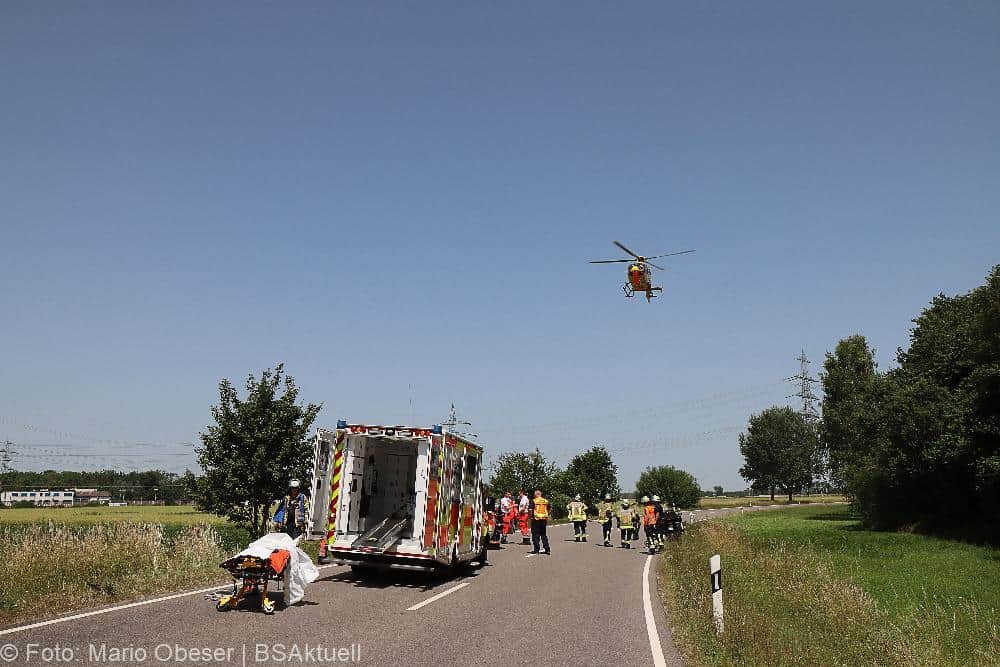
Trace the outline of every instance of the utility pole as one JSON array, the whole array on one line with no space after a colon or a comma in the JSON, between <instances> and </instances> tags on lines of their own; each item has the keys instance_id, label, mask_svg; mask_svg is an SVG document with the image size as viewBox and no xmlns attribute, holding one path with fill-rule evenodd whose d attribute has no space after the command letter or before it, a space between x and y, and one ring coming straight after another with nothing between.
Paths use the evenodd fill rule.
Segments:
<instances>
[{"instance_id":1,"label":"utility pole","mask_svg":"<svg viewBox=\"0 0 1000 667\"><path fill-rule=\"evenodd\" d=\"M7 440L0 444L0 473L6 473L11 471L10 464L12 460L11 456L14 452L10 449L13 444L11 441Z\"/></svg>"},{"instance_id":2,"label":"utility pole","mask_svg":"<svg viewBox=\"0 0 1000 667\"><path fill-rule=\"evenodd\" d=\"M459 436L477 438L478 434L464 432L454 427L461 426L471 427L471 422L467 421L458 420L457 412L454 404L452 402L448 419L441 425L450 427L450 431Z\"/></svg>"},{"instance_id":3,"label":"utility pole","mask_svg":"<svg viewBox=\"0 0 1000 667\"><path fill-rule=\"evenodd\" d=\"M807 358L803 349L800 355L797 359L800 363L800 369L799 373L786 379L786 381L798 383L799 391L785 398L791 398L796 397L800 399L802 403L800 413L809 423L813 424L820 418L814 404L819 398L813 393L812 384L817 383L817 379L810 376L808 370L808 366L811 362Z\"/></svg>"}]
</instances>

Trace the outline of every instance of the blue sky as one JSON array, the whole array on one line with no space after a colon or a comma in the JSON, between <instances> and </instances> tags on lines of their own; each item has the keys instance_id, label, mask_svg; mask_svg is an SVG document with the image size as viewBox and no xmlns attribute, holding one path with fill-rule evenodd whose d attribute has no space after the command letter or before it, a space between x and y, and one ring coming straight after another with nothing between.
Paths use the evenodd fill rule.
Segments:
<instances>
[{"instance_id":1,"label":"blue sky","mask_svg":"<svg viewBox=\"0 0 1000 667\"><path fill-rule=\"evenodd\" d=\"M646 465L673 464L693 472L704 486L740 487L737 434L750 412L785 400L800 348L818 365L839 338L859 331L870 337L886 367L906 340L910 321L936 292L961 293L979 284L1000 256L1000 6L995 3L590 3L97 3L4 2L0 8L0 319L0 437L18 442L20 468L187 467L222 376L237 380L283 360L308 400L325 403L319 421L440 422L453 401L493 453L539 447L560 460L599 441L613 449L627 488ZM647 255L695 247L699 252L669 260L662 300L623 299L624 266L586 263L617 256L613 238Z\"/></svg>"}]
</instances>

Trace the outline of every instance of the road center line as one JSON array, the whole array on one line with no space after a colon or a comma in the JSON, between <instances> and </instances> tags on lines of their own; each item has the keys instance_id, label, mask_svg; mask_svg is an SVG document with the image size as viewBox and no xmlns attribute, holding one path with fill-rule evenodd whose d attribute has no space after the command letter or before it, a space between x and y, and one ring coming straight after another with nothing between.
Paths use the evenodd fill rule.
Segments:
<instances>
[{"instance_id":1,"label":"road center line","mask_svg":"<svg viewBox=\"0 0 1000 667\"><path fill-rule=\"evenodd\" d=\"M0 636L67 622L105 614L113 612L157 603L220 590L221 588L231 586L227 581L207 588L184 592L136 602L66 616L0 630ZM334 566L334 564L317 566L319 570Z\"/></svg>"},{"instance_id":2,"label":"road center line","mask_svg":"<svg viewBox=\"0 0 1000 667\"><path fill-rule=\"evenodd\" d=\"M653 658L654 667L665 667L666 665L658 632L656 626L651 602L649 578L650 566L653 558L650 554L646 559L643 571L643 581L642 590L643 604L647 633Z\"/></svg>"},{"instance_id":3,"label":"road center line","mask_svg":"<svg viewBox=\"0 0 1000 667\"><path fill-rule=\"evenodd\" d=\"M406 611L414 611L419 609L460 589L469 585L469 582L464 582L435 595L427 599L408 608Z\"/></svg>"}]
</instances>

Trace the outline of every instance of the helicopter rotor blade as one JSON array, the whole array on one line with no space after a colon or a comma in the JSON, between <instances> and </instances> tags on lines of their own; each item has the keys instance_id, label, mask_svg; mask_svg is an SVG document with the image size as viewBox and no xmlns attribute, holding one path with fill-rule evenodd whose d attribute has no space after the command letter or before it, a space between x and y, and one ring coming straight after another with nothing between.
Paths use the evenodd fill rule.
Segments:
<instances>
[{"instance_id":1,"label":"helicopter rotor blade","mask_svg":"<svg viewBox=\"0 0 1000 667\"><path fill-rule=\"evenodd\" d=\"M673 256L691 253L695 252L695 250L686 250L682 251L664 254L647 258L645 259L654 259L664 257Z\"/></svg>"},{"instance_id":2,"label":"helicopter rotor blade","mask_svg":"<svg viewBox=\"0 0 1000 667\"><path fill-rule=\"evenodd\" d=\"M657 269L661 270L665 270L664 267L659 266L654 263L647 260L646 263L647 264Z\"/></svg>"},{"instance_id":3,"label":"helicopter rotor blade","mask_svg":"<svg viewBox=\"0 0 1000 667\"><path fill-rule=\"evenodd\" d=\"M613 260L594 260L589 263L601 264L599 263L621 263L632 262L635 260L629 259L617 259Z\"/></svg>"},{"instance_id":4,"label":"helicopter rotor blade","mask_svg":"<svg viewBox=\"0 0 1000 667\"><path fill-rule=\"evenodd\" d=\"M618 241L616 240L612 242L621 249L636 259L640 259L641 257L623 245Z\"/></svg>"}]
</instances>

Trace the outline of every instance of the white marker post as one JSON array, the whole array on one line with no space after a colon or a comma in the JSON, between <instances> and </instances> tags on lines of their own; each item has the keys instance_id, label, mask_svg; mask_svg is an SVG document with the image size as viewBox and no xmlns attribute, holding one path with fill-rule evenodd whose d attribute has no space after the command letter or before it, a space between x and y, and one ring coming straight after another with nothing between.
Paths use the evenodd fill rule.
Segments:
<instances>
[{"instance_id":1,"label":"white marker post","mask_svg":"<svg viewBox=\"0 0 1000 667\"><path fill-rule=\"evenodd\" d=\"M721 559L720 555L715 555L710 557L710 567L712 598L713 614L713 618L717 634L721 634L724 628L723 613L722 577L721 572Z\"/></svg>"}]
</instances>

